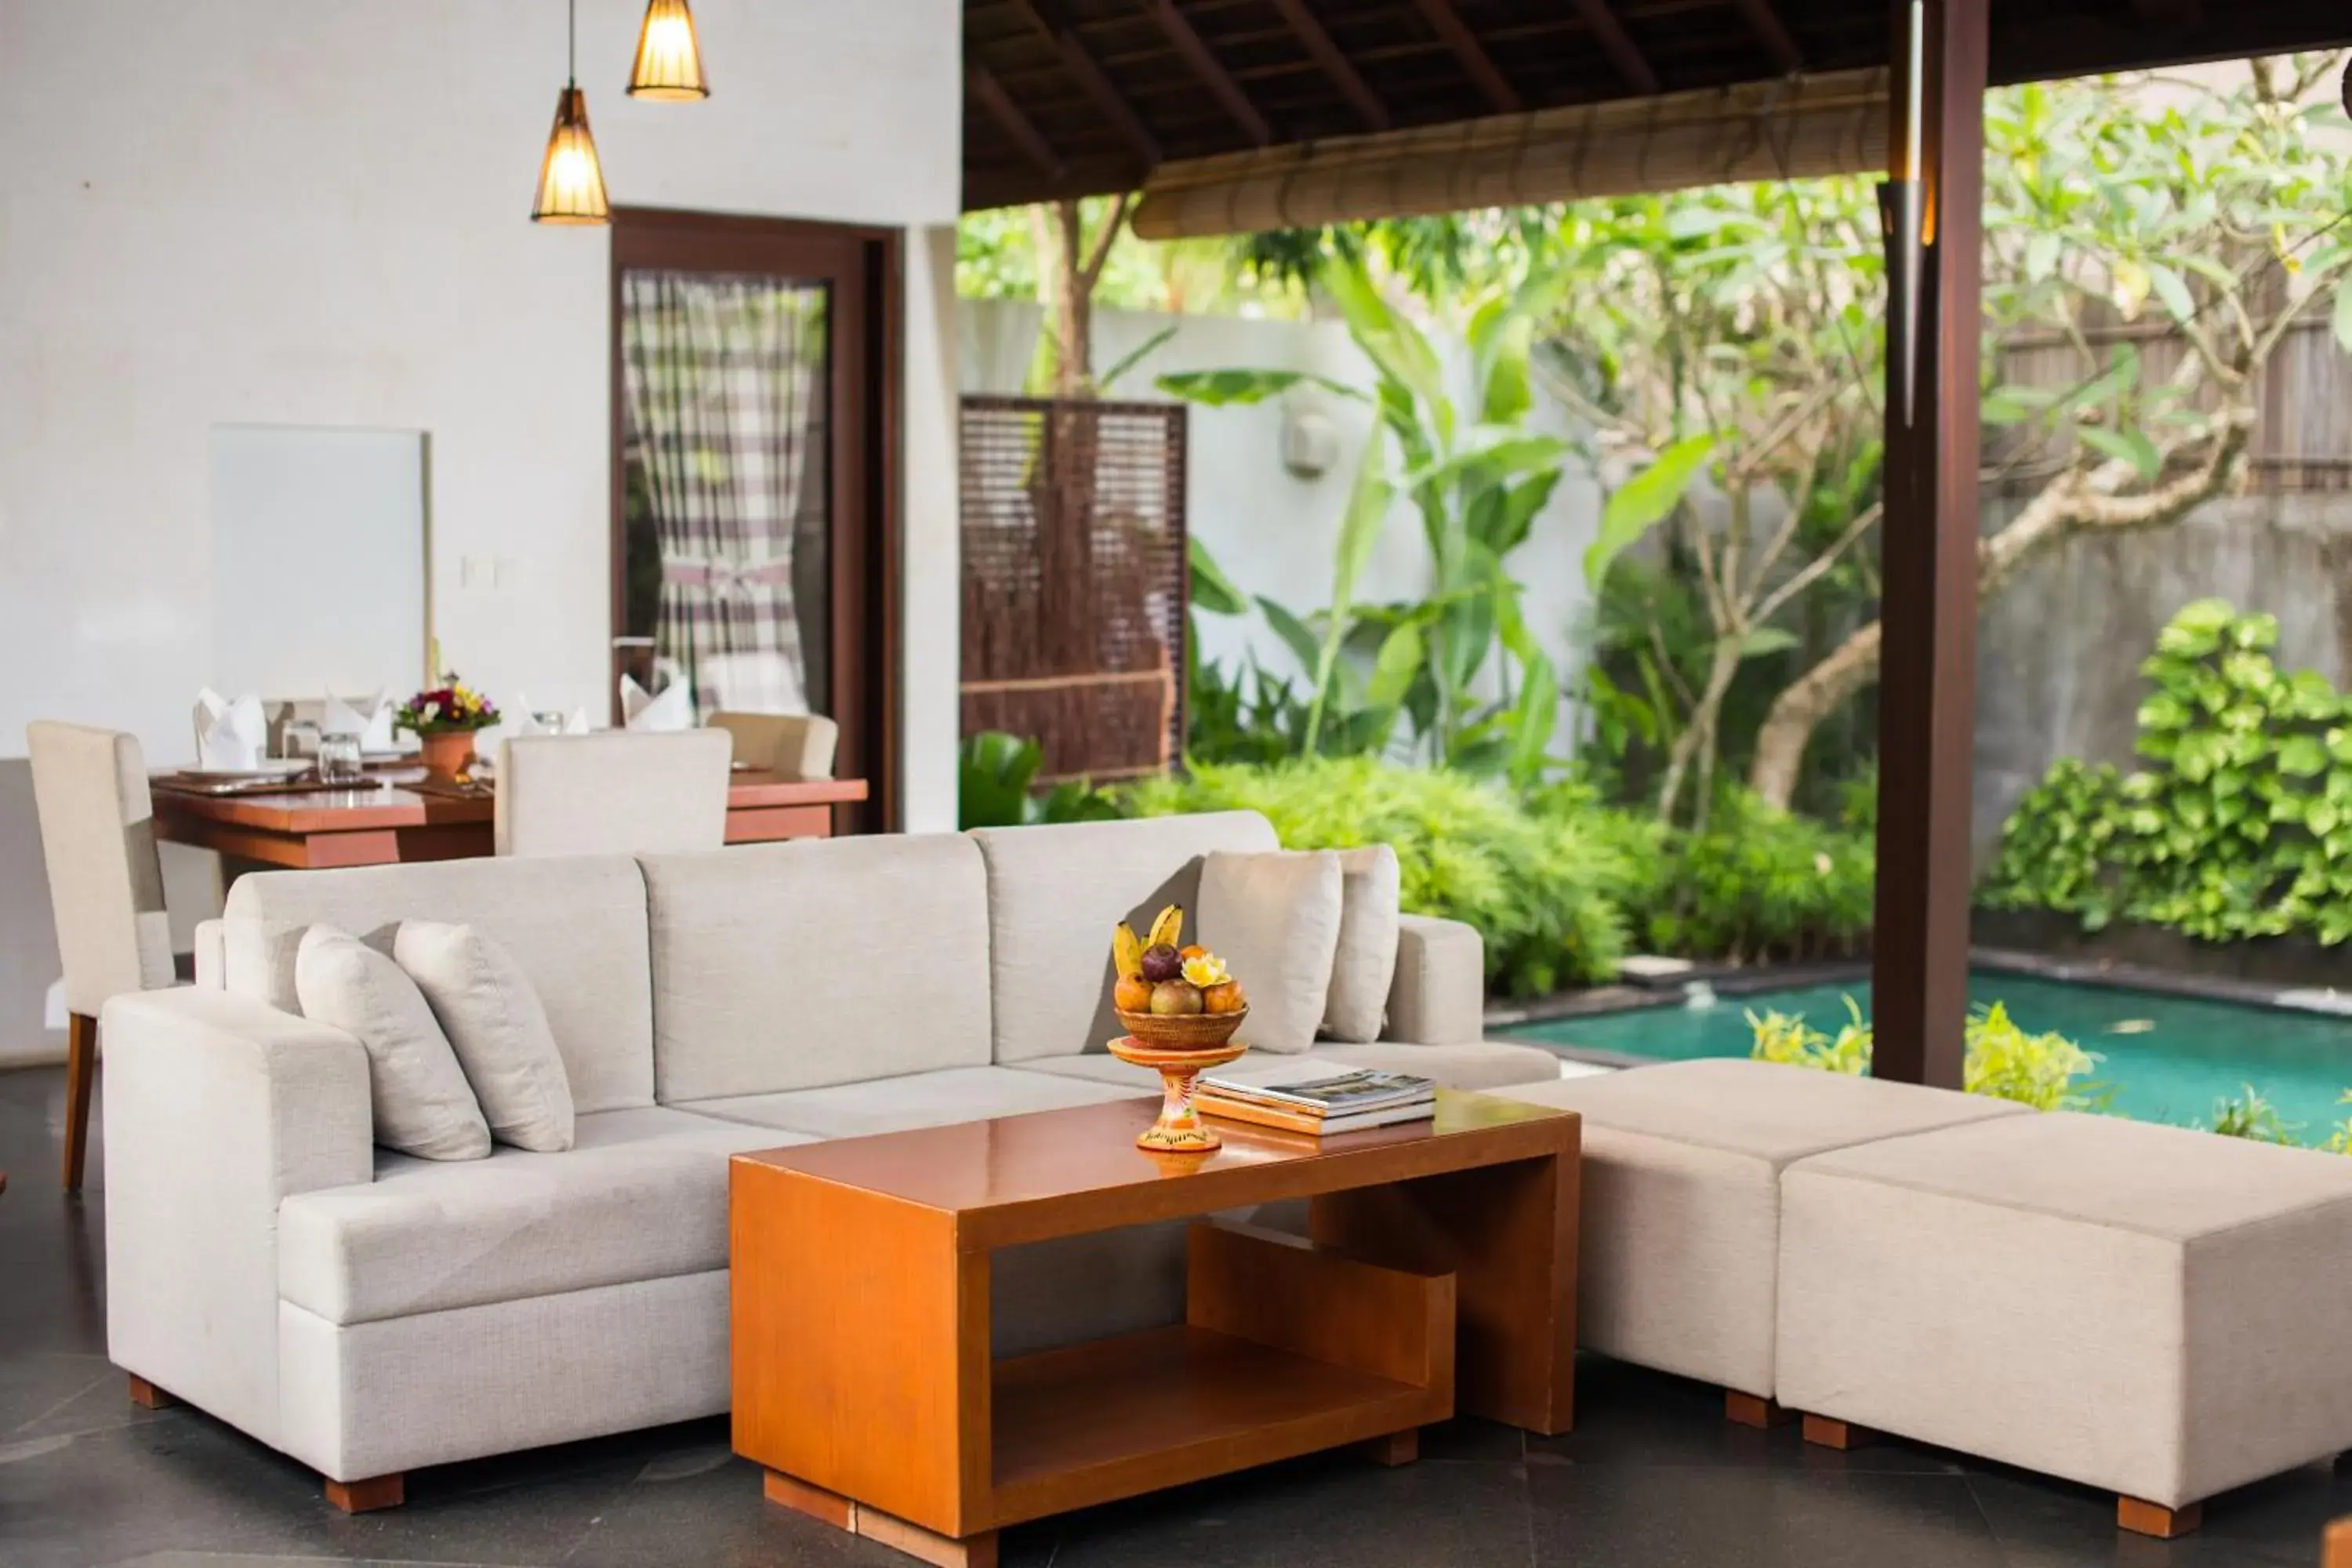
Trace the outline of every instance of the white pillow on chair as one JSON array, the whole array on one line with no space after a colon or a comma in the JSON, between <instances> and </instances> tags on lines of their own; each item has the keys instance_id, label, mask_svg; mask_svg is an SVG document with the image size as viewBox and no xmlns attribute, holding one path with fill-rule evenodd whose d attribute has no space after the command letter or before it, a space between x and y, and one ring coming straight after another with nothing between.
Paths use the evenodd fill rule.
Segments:
<instances>
[{"instance_id":1,"label":"white pillow on chair","mask_svg":"<svg viewBox=\"0 0 2352 1568\"><path fill-rule=\"evenodd\" d=\"M296 983L303 1016L341 1029L358 1038L367 1053L375 1142L426 1160L464 1160L486 1157L491 1149L490 1131L452 1047L418 986L393 960L348 933L328 925L312 925L301 939L296 964Z\"/></svg>"},{"instance_id":2,"label":"white pillow on chair","mask_svg":"<svg viewBox=\"0 0 2352 1568\"><path fill-rule=\"evenodd\" d=\"M567 1074L541 1002L527 974L503 946L472 926L412 920L400 922L394 942L394 958L423 994L446 1034L497 1141L538 1152L564 1152L574 1145L574 1108Z\"/></svg>"},{"instance_id":3,"label":"white pillow on chair","mask_svg":"<svg viewBox=\"0 0 2352 1568\"><path fill-rule=\"evenodd\" d=\"M1344 1042L1369 1043L1380 1040L1396 964L1400 930L1401 868L1393 848L1383 844L1337 852L1342 877L1342 908L1339 940L1323 1026L1325 1036Z\"/></svg>"},{"instance_id":4,"label":"white pillow on chair","mask_svg":"<svg viewBox=\"0 0 2352 1568\"><path fill-rule=\"evenodd\" d=\"M1253 853L1213 852L1203 858L1197 923L1202 943L1222 957L1243 987L1250 1011L1237 1038L1255 1049L1296 1055L1310 1048L1327 1013L1342 920L1342 876L1339 858L1333 851L1268 851Z\"/></svg>"}]
</instances>

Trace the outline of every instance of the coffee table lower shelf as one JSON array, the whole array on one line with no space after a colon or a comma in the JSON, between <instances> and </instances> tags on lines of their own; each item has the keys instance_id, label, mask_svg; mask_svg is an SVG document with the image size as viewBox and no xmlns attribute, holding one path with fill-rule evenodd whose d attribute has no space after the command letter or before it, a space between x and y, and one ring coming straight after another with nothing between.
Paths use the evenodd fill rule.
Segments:
<instances>
[{"instance_id":1,"label":"coffee table lower shelf","mask_svg":"<svg viewBox=\"0 0 2352 1568\"><path fill-rule=\"evenodd\" d=\"M1451 1414L1450 1388L1438 1409L1432 1390L1212 1330L1176 1325L996 1363L993 1373L993 1516L997 1525L1010 1524L1416 1427Z\"/></svg>"}]
</instances>

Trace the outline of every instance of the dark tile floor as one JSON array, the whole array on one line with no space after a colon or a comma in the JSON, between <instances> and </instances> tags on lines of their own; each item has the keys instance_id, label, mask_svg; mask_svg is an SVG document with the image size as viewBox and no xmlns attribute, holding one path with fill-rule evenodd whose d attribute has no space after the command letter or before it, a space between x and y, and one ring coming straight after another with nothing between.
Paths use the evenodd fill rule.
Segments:
<instances>
[{"instance_id":1,"label":"dark tile floor","mask_svg":"<svg viewBox=\"0 0 2352 1568\"><path fill-rule=\"evenodd\" d=\"M1005 1560L1019 1568L1384 1568L1497 1564L1522 1568L2027 1568L2315 1565L2323 1521L2352 1510L2352 1479L2315 1467L2211 1501L2202 1533L2168 1544L2116 1533L2108 1497L1892 1441L1843 1455L1803 1447L1791 1429L1755 1434L1721 1421L1719 1394L1591 1359L1580 1369L1579 1429L1549 1441L1467 1420L1429 1433L1420 1464L1386 1471L1344 1455L1317 1458L1008 1531ZM223 1568L257 1563L864 1565L903 1568L908 1560L765 1504L755 1472L730 1456L721 1419L419 1473L404 1509L348 1519L326 1507L314 1475L197 1412L137 1410L104 1355L102 1192L68 1203L55 1185L62 1075L32 1070L0 1074L0 1163L12 1184L0 1201L0 1563L11 1568L135 1563L143 1568Z\"/></svg>"}]
</instances>

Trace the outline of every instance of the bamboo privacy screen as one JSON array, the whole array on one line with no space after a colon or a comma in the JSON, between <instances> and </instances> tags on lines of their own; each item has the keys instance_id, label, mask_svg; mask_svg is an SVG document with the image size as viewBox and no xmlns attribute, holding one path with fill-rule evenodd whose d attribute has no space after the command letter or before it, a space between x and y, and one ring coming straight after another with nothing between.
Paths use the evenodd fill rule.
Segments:
<instances>
[{"instance_id":1,"label":"bamboo privacy screen","mask_svg":"<svg viewBox=\"0 0 2352 1568\"><path fill-rule=\"evenodd\" d=\"M1184 501L1185 411L1181 405L967 395L961 410L961 730L966 735L994 729L1039 741L1045 755L1040 777L1118 777L1163 771L1181 751L1183 730L1181 683L1188 578Z\"/></svg>"}]
</instances>

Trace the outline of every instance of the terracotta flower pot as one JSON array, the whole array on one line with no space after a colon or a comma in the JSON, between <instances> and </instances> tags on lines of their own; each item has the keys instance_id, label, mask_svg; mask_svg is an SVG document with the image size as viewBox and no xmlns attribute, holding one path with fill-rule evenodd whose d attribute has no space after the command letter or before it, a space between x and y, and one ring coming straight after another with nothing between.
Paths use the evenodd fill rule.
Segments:
<instances>
[{"instance_id":1,"label":"terracotta flower pot","mask_svg":"<svg viewBox=\"0 0 2352 1568\"><path fill-rule=\"evenodd\" d=\"M438 781L456 782L462 778L474 761L476 736L472 731L424 734L419 737L422 761L428 774Z\"/></svg>"}]
</instances>

